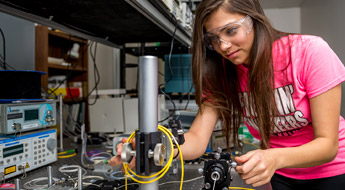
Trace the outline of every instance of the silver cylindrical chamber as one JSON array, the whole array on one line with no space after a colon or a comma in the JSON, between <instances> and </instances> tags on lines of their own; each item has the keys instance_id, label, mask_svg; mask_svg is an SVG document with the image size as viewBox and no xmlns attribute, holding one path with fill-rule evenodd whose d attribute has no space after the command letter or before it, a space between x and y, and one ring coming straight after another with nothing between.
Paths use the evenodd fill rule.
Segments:
<instances>
[{"instance_id":1,"label":"silver cylindrical chamber","mask_svg":"<svg viewBox=\"0 0 345 190\"><path fill-rule=\"evenodd\" d=\"M139 131L143 133L149 133L157 131L158 111L158 58L154 56L140 56L139 59L138 71L139 73L139 84L138 88L139 94Z\"/></svg>"},{"instance_id":2,"label":"silver cylindrical chamber","mask_svg":"<svg viewBox=\"0 0 345 190\"><path fill-rule=\"evenodd\" d=\"M140 56L139 59L138 71L139 73L139 84L138 88L139 96L138 103L139 101L139 132L144 133L150 133L159 131L157 126L158 124L158 58L154 56ZM139 190L158 190L158 180L154 182L146 184L140 184Z\"/></svg>"}]
</instances>

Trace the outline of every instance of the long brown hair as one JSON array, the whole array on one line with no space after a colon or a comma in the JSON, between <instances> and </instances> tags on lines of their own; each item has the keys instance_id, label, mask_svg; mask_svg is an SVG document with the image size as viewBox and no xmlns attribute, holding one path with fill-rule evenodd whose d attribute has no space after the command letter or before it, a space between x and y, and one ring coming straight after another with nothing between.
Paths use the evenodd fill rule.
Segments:
<instances>
[{"instance_id":1,"label":"long brown hair","mask_svg":"<svg viewBox=\"0 0 345 190\"><path fill-rule=\"evenodd\" d=\"M261 143L261 148L268 148L271 132L274 125L273 120L273 116L275 112L275 104L273 91L274 87L272 56L272 46L274 41L279 38L279 32L273 28L264 13L258 0L203 0L198 6L195 15L195 19L192 40L192 62L193 80L195 88L196 102L201 109L201 104L206 104L210 106L215 107L219 110L221 120L223 124L227 138L232 134L234 144L238 146L238 130L243 118L243 113L239 96L240 88L240 83L235 66L229 60L223 59L221 55L214 51L208 50L203 43L204 24L211 14L221 8L232 13L239 13L244 15L248 15L253 19L254 35L254 40L249 57L248 72L248 79L246 91L250 92L251 100L248 107L254 111L257 123L260 129Z\"/></svg>"}]
</instances>

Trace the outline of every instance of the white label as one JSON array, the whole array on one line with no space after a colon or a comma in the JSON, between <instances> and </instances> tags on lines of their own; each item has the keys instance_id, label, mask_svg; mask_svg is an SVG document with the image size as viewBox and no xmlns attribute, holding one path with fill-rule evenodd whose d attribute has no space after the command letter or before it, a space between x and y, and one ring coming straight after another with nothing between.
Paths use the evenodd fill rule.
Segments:
<instances>
[{"instance_id":1,"label":"white label","mask_svg":"<svg viewBox=\"0 0 345 190\"><path fill-rule=\"evenodd\" d=\"M38 124L36 123L34 124L25 125L21 128L25 129L34 128L38 126Z\"/></svg>"}]
</instances>

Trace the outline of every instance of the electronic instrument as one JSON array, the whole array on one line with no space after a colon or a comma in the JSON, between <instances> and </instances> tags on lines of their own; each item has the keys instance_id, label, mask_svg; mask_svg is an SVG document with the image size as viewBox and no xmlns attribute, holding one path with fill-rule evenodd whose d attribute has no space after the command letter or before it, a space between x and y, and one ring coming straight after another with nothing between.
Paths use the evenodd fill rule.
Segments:
<instances>
[{"instance_id":1,"label":"electronic instrument","mask_svg":"<svg viewBox=\"0 0 345 190\"><path fill-rule=\"evenodd\" d=\"M20 136L9 138L11 137L0 138L0 178L2 177L5 179L15 176L19 174L25 174L26 171L29 171L51 163L57 161L57 144L56 129L46 129L44 130L40 130L23 134Z\"/></svg>"},{"instance_id":2,"label":"electronic instrument","mask_svg":"<svg viewBox=\"0 0 345 190\"><path fill-rule=\"evenodd\" d=\"M41 101L39 102L25 102L0 104L0 134L12 134L39 129L47 127L56 125L56 101Z\"/></svg>"}]
</instances>

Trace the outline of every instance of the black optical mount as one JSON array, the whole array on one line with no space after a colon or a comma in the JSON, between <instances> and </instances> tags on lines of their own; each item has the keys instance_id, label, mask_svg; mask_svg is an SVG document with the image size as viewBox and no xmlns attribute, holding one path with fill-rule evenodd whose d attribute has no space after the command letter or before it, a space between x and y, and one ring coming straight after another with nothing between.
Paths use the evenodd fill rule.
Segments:
<instances>
[{"instance_id":1,"label":"black optical mount","mask_svg":"<svg viewBox=\"0 0 345 190\"><path fill-rule=\"evenodd\" d=\"M140 174L145 173L145 175L149 175L152 173L158 172L163 168L160 166L156 166L154 163L154 158L150 156L149 155L149 150L154 150L157 144L162 142L162 132L142 133L137 131L136 134L136 173Z\"/></svg>"},{"instance_id":2,"label":"black optical mount","mask_svg":"<svg viewBox=\"0 0 345 190\"><path fill-rule=\"evenodd\" d=\"M204 167L201 171L203 172L204 178L204 183L203 190L216 189L223 190L227 190L232 180L231 172L231 168L236 167L236 163L231 160L231 154L229 153L224 153L219 152L215 153L209 153L203 156L203 160L205 158Z\"/></svg>"},{"instance_id":3,"label":"black optical mount","mask_svg":"<svg viewBox=\"0 0 345 190\"><path fill-rule=\"evenodd\" d=\"M172 131L171 132L179 145L181 145L185 142L184 133L181 122L181 120L173 119L171 120L170 120L168 125L167 128ZM177 147L175 143L176 142L172 142L174 143L174 148L178 148Z\"/></svg>"}]
</instances>

